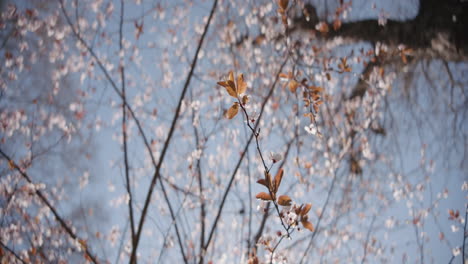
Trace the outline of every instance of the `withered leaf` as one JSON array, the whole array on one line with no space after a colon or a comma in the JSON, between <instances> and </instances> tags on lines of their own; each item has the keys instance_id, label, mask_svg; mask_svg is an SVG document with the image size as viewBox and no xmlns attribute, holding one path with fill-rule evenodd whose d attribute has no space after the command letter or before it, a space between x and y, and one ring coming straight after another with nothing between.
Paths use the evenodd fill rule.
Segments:
<instances>
[{"instance_id":1,"label":"withered leaf","mask_svg":"<svg viewBox=\"0 0 468 264\"><path fill-rule=\"evenodd\" d=\"M289 196L285 195L282 195L278 197L278 201L277 201L279 205L284 206L290 206L292 202L292 200Z\"/></svg>"},{"instance_id":2,"label":"withered leaf","mask_svg":"<svg viewBox=\"0 0 468 264\"><path fill-rule=\"evenodd\" d=\"M245 93L247 86L246 82L244 80L243 74L239 74L237 80L237 92L238 94L242 94Z\"/></svg>"},{"instance_id":3,"label":"withered leaf","mask_svg":"<svg viewBox=\"0 0 468 264\"><path fill-rule=\"evenodd\" d=\"M217 82L217 84L222 86L225 87L225 88L230 96L237 98L237 94L235 90L235 83L233 81L227 80L229 81L225 81Z\"/></svg>"},{"instance_id":4,"label":"withered leaf","mask_svg":"<svg viewBox=\"0 0 468 264\"><path fill-rule=\"evenodd\" d=\"M227 110L226 115L226 117L229 119L231 119L236 116L238 112L239 106L238 102L236 102Z\"/></svg>"},{"instance_id":5,"label":"withered leaf","mask_svg":"<svg viewBox=\"0 0 468 264\"><path fill-rule=\"evenodd\" d=\"M266 201L273 200L270 194L263 192L261 192L257 194L256 197L258 199L264 200Z\"/></svg>"},{"instance_id":6,"label":"withered leaf","mask_svg":"<svg viewBox=\"0 0 468 264\"><path fill-rule=\"evenodd\" d=\"M302 216L307 215L307 214L310 210L312 206L311 204L307 204L303 206L301 211L300 213Z\"/></svg>"},{"instance_id":7,"label":"withered leaf","mask_svg":"<svg viewBox=\"0 0 468 264\"><path fill-rule=\"evenodd\" d=\"M288 75L284 73L281 73L280 72L279 77L282 81L286 81L285 80L289 79L289 75Z\"/></svg>"},{"instance_id":8,"label":"withered leaf","mask_svg":"<svg viewBox=\"0 0 468 264\"><path fill-rule=\"evenodd\" d=\"M304 227L305 228L311 231L312 232L314 231L314 227L312 223L308 221L301 221L301 222Z\"/></svg>"},{"instance_id":9,"label":"withered leaf","mask_svg":"<svg viewBox=\"0 0 468 264\"><path fill-rule=\"evenodd\" d=\"M284 172L283 168L279 169L275 177L274 184L274 192L276 193L279 188Z\"/></svg>"},{"instance_id":10,"label":"withered leaf","mask_svg":"<svg viewBox=\"0 0 468 264\"><path fill-rule=\"evenodd\" d=\"M263 185L268 188L268 184L266 180L264 179L260 179L256 182L259 184Z\"/></svg>"}]
</instances>

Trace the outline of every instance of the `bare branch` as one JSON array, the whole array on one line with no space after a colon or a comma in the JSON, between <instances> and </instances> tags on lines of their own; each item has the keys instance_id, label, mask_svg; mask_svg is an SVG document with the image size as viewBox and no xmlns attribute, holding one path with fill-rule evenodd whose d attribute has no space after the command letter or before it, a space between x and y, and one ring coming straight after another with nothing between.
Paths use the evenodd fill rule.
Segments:
<instances>
[{"instance_id":1,"label":"bare branch","mask_svg":"<svg viewBox=\"0 0 468 264\"><path fill-rule=\"evenodd\" d=\"M208 20L206 24L202 35L200 39L187 77L174 115L168 135L161 152L160 157L147 194L142 213L138 227L136 237L136 241L134 249L132 251L130 263L134 263L132 260L136 259L136 253L142 229L146 216L149 205L156 181L160 176L160 169L164 160L164 158L173 135L178 118L179 118L181 106L187 90L189 86L198 59L198 55L201 49L204 39L206 35L217 5L218 0L214 0L214 1Z\"/></svg>"}]
</instances>

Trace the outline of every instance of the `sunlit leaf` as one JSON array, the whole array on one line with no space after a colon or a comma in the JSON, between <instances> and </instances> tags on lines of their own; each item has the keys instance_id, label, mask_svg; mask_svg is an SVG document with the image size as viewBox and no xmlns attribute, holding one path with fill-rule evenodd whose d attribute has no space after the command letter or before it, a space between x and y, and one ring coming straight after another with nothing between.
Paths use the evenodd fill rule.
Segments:
<instances>
[{"instance_id":1,"label":"sunlit leaf","mask_svg":"<svg viewBox=\"0 0 468 264\"><path fill-rule=\"evenodd\" d=\"M278 197L278 199L277 203L282 206L290 206L292 202L292 200L289 196L285 195L282 195Z\"/></svg>"},{"instance_id":2,"label":"sunlit leaf","mask_svg":"<svg viewBox=\"0 0 468 264\"><path fill-rule=\"evenodd\" d=\"M238 94L244 94L246 90L247 86L246 82L244 80L243 74L239 74L237 80L237 90Z\"/></svg>"},{"instance_id":3,"label":"sunlit leaf","mask_svg":"<svg viewBox=\"0 0 468 264\"><path fill-rule=\"evenodd\" d=\"M264 200L267 201L273 200L270 194L263 192L261 192L257 194L256 197L258 199Z\"/></svg>"},{"instance_id":4,"label":"sunlit leaf","mask_svg":"<svg viewBox=\"0 0 468 264\"><path fill-rule=\"evenodd\" d=\"M229 95L235 98L237 98L236 88L235 85L234 81L229 80L227 81L228 85L226 88L227 91Z\"/></svg>"},{"instance_id":5,"label":"sunlit leaf","mask_svg":"<svg viewBox=\"0 0 468 264\"><path fill-rule=\"evenodd\" d=\"M217 84L223 86L227 91L230 96L237 98L236 88L235 87L235 83L233 81L227 80L229 81L225 81L217 82Z\"/></svg>"},{"instance_id":6,"label":"sunlit leaf","mask_svg":"<svg viewBox=\"0 0 468 264\"><path fill-rule=\"evenodd\" d=\"M235 80L234 79L234 75L232 71L229 72L228 81L230 81L234 82Z\"/></svg>"},{"instance_id":7,"label":"sunlit leaf","mask_svg":"<svg viewBox=\"0 0 468 264\"><path fill-rule=\"evenodd\" d=\"M229 86L229 84L225 81L219 81L221 82L217 82L217 84L222 86L225 87Z\"/></svg>"},{"instance_id":8,"label":"sunlit leaf","mask_svg":"<svg viewBox=\"0 0 468 264\"><path fill-rule=\"evenodd\" d=\"M226 117L229 119L231 119L237 115L239 107L239 103L235 102L227 111L226 113Z\"/></svg>"}]
</instances>

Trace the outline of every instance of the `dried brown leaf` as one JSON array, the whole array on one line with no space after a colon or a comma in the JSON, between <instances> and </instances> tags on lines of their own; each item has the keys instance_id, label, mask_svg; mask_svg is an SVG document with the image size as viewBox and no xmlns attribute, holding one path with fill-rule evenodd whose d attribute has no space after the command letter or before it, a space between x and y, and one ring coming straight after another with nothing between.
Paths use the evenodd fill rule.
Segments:
<instances>
[{"instance_id":1,"label":"dried brown leaf","mask_svg":"<svg viewBox=\"0 0 468 264\"><path fill-rule=\"evenodd\" d=\"M289 79L289 76L288 75L284 73L280 73L279 76L280 79L284 81L285 80Z\"/></svg>"},{"instance_id":2,"label":"dried brown leaf","mask_svg":"<svg viewBox=\"0 0 468 264\"><path fill-rule=\"evenodd\" d=\"M312 223L308 221L301 221L301 222L304 227L305 228L311 231L312 232L314 231L314 227Z\"/></svg>"},{"instance_id":3,"label":"dried brown leaf","mask_svg":"<svg viewBox=\"0 0 468 264\"><path fill-rule=\"evenodd\" d=\"M264 200L267 201L273 200L270 194L263 192L261 192L257 194L256 197L258 199Z\"/></svg>"},{"instance_id":4,"label":"dried brown leaf","mask_svg":"<svg viewBox=\"0 0 468 264\"><path fill-rule=\"evenodd\" d=\"M246 90L247 86L246 82L244 80L243 74L239 74L237 80L237 93L240 94L244 94Z\"/></svg>"},{"instance_id":5,"label":"dried brown leaf","mask_svg":"<svg viewBox=\"0 0 468 264\"><path fill-rule=\"evenodd\" d=\"M281 168L280 168L277 173L274 180L274 192L276 193L278 190L281 183L284 172L285 171Z\"/></svg>"},{"instance_id":6,"label":"dried brown leaf","mask_svg":"<svg viewBox=\"0 0 468 264\"><path fill-rule=\"evenodd\" d=\"M236 88L235 87L235 83L232 81L229 80L225 81L217 82L217 84L224 87L227 91L230 96L237 98Z\"/></svg>"},{"instance_id":7,"label":"dried brown leaf","mask_svg":"<svg viewBox=\"0 0 468 264\"><path fill-rule=\"evenodd\" d=\"M229 72L228 80L234 82L234 75L232 71Z\"/></svg>"},{"instance_id":8,"label":"dried brown leaf","mask_svg":"<svg viewBox=\"0 0 468 264\"><path fill-rule=\"evenodd\" d=\"M307 214L310 210L312 206L311 204L307 204L303 206L300 214L303 216L307 215Z\"/></svg>"},{"instance_id":9,"label":"dried brown leaf","mask_svg":"<svg viewBox=\"0 0 468 264\"><path fill-rule=\"evenodd\" d=\"M226 113L226 117L229 119L231 119L237 115L239 107L239 105L236 101L227 111Z\"/></svg>"},{"instance_id":10,"label":"dried brown leaf","mask_svg":"<svg viewBox=\"0 0 468 264\"><path fill-rule=\"evenodd\" d=\"M292 202L292 200L289 196L285 195L282 195L278 197L278 199L277 203L282 206L290 206Z\"/></svg>"},{"instance_id":11,"label":"dried brown leaf","mask_svg":"<svg viewBox=\"0 0 468 264\"><path fill-rule=\"evenodd\" d=\"M266 180L264 179L261 179L257 180L257 183L263 185L268 188L268 184Z\"/></svg>"}]
</instances>

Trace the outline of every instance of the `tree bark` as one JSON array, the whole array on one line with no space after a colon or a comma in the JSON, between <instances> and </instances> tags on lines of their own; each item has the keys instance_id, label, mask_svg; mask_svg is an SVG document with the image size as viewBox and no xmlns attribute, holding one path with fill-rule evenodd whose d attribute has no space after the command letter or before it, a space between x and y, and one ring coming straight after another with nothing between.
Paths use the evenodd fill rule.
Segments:
<instances>
[{"instance_id":1,"label":"tree bark","mask_svg":"<svg viewBox=\"0 0 468 264\"><path fill-rule=\"evenodd\" d=\"M403 21L391 20L387 20L385 26L379 25L378 19L369 19L344 23L339 29L335 30L330 26L330 32L323 34L317 34L320 38L331 39L341 37L351 42L365 41L373 43L379 42L387 45L394 46L403 45L416 51L421 55L436 57L440 57L446 60L453 61L464 61L468 59L468 1L460 0L421 0L417 16L412 19ZM311 14L307 19L303 14L294 18L291 27L291 31L311 30L315 31L315 26L320 22L316 14L315 7L309 4L305 4L305 13Z\"/></svg>"}]
</instances>

